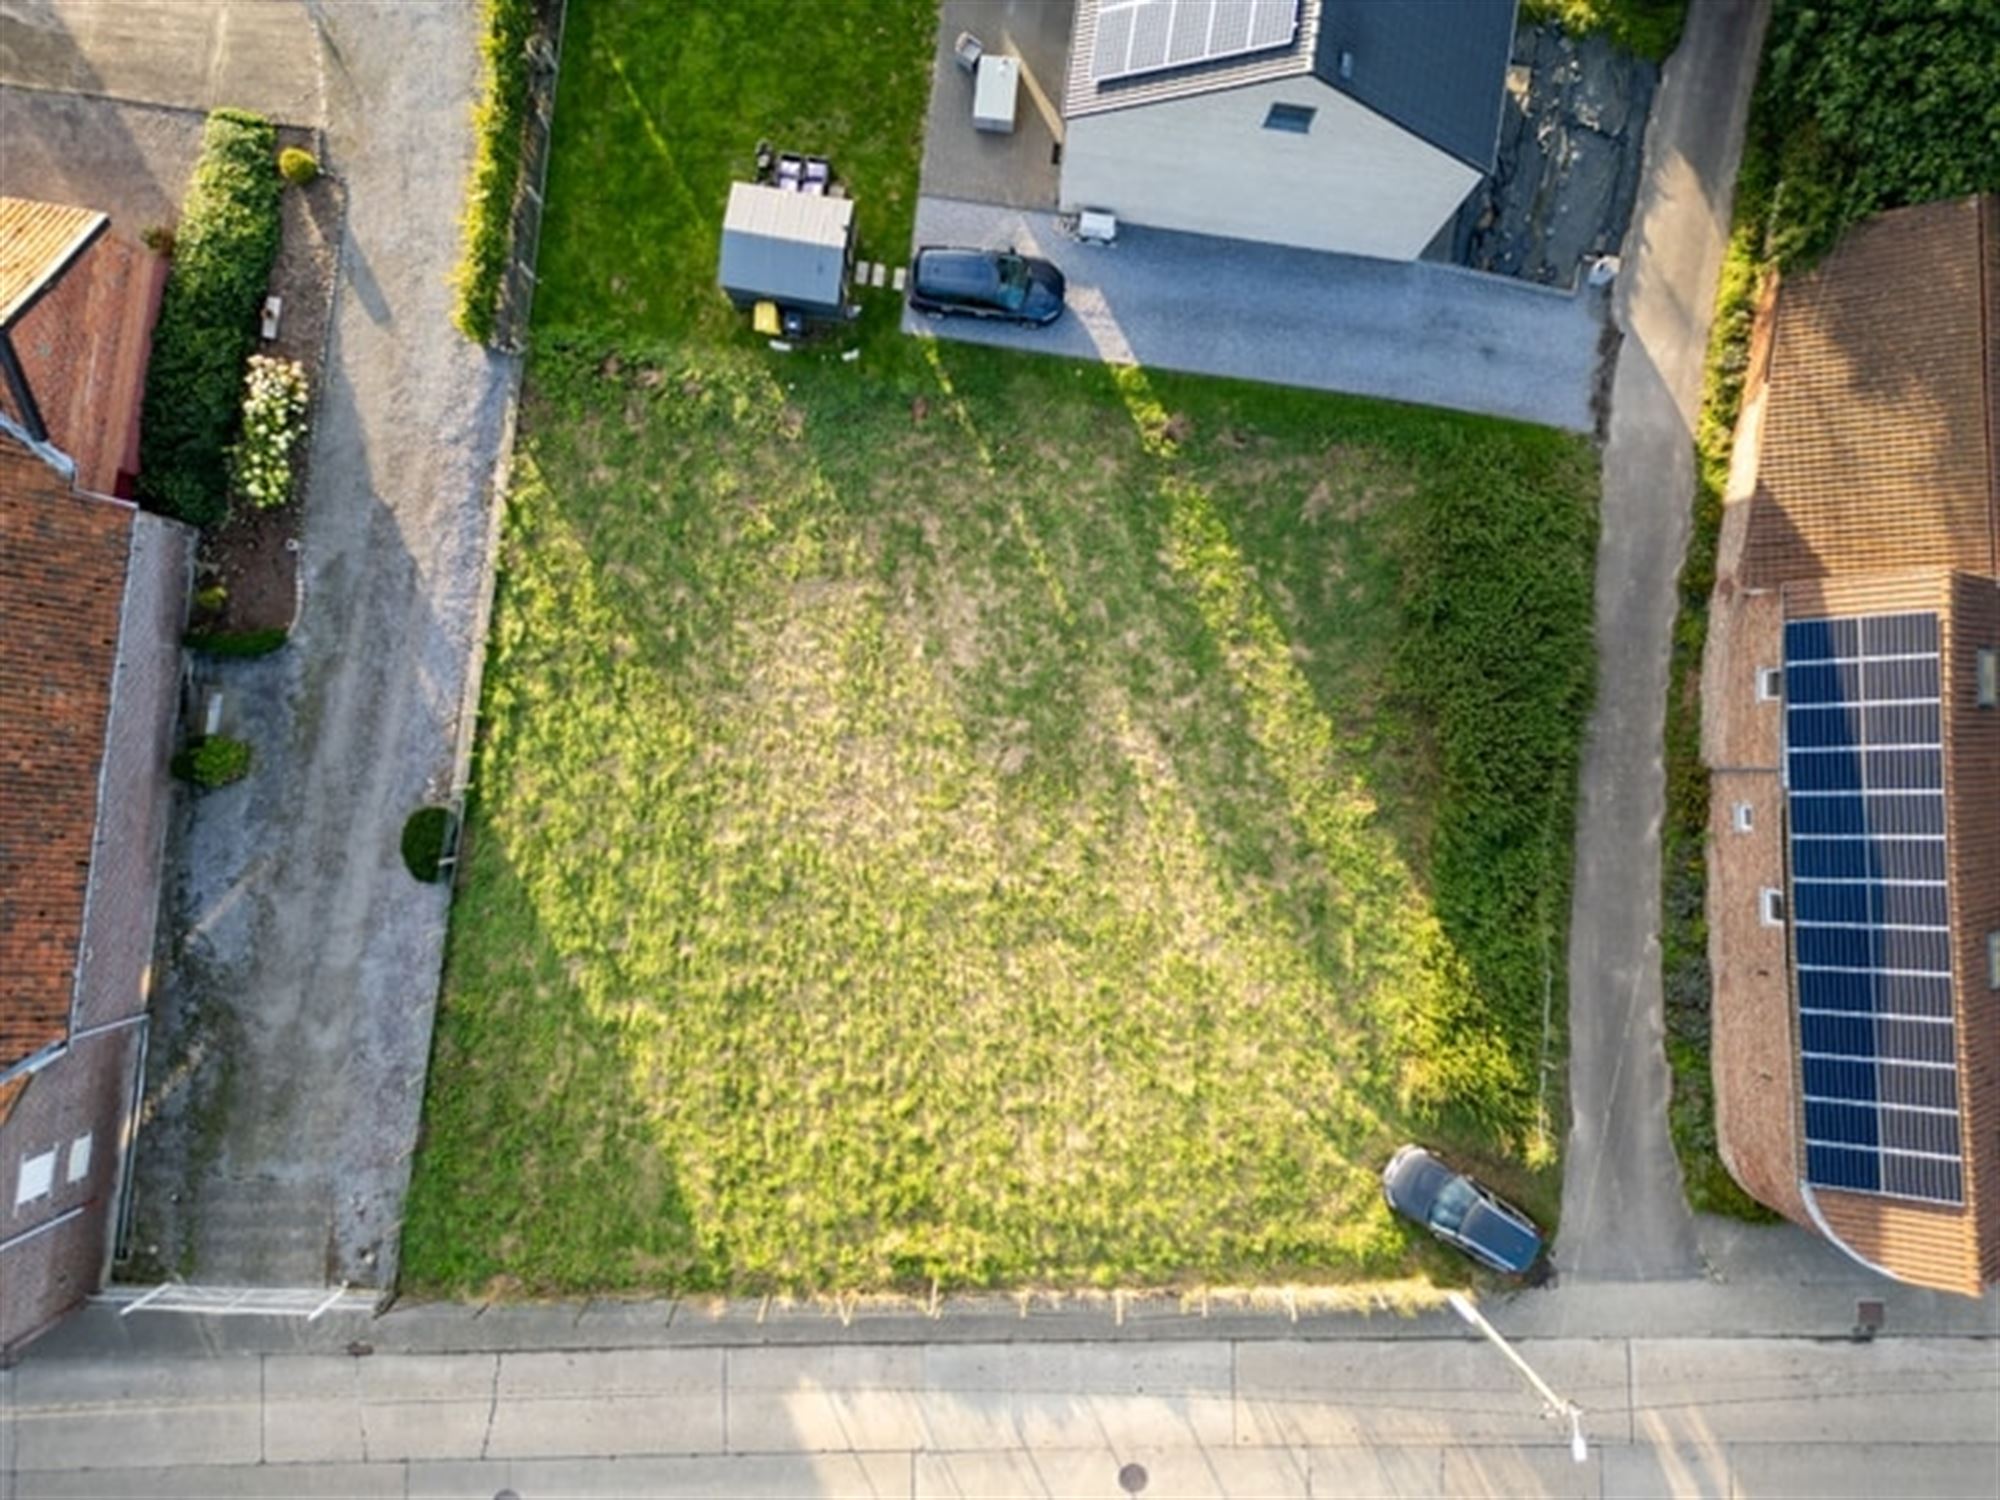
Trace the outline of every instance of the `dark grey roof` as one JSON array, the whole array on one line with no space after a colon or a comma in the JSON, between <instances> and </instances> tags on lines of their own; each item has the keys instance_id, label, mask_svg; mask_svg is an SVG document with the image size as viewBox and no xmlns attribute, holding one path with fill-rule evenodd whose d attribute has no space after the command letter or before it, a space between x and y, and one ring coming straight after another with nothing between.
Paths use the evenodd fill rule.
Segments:
<instances>
[{"instance_id":1,"label":"dark grey roof","mask_svg":"<svg viewBox=\"0 0 2000 1500\"><path fill-rule=\"evenodd\" d=\"M1099 83L1090 78L1089 67L1098 19L1099 0L1078 0L1064 104L1064 116L1072 118L1310 74L1441 150L1485 172L1493 168L1515 20L1515 0L1299 0L1297 35L1291 47ZM1343 52L1354 60L1348 77L1339 72Z\"/></svg>"},{"instance_id":2,"label":"dark grey roof","mask_svg":"<svg viewBox=\"0 0 2000 1500\"><path fill-rule=\"evenodd\" d=\"M724 220L718 280L726 292L818 307L837 308L844 298L848 247L853 215L853 200L794 192L739 181L733 185Z\"/></svg>"},{"instance_id":3,"label":"dark grey roof","mask_svg":"<svg viewBox=\"0 0 2000 1500\"><path fill-rule=\"evenodd\" d=\"M1426 141L1485 173L1493 168L1515 23L1515 0L1322 0L1313 71L1325 82ZM1342 56L1351 59L1351 68L1343 76Z\"/></svg>"}]
</instances>

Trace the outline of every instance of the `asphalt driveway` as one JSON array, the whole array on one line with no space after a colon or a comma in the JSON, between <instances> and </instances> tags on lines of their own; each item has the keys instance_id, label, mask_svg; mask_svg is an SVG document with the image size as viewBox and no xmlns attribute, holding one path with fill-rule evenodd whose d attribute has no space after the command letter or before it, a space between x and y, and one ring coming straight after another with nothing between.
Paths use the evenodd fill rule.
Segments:
<instances>
[{"instance_id":1,"label":"asphalt driveway","mask_svg":"<svg viewBox=\"0 0 2000 1500\"><path fill-rule=\"evenodd\" d=\"M934 320L905 313L905 331L1054 354L1350 393L1512 418L1575 431L1591 430L1605 299L1598 291L1567 293L1433 263L1397 263L1124 226L1115 247L1085 245L1063 232L1055 215L925 196L918 205L915 243L1015 247L1054 261L1069 279L1069 312L1050 329L1026 329L965 319Z\"/></svg>"}]
</instances>

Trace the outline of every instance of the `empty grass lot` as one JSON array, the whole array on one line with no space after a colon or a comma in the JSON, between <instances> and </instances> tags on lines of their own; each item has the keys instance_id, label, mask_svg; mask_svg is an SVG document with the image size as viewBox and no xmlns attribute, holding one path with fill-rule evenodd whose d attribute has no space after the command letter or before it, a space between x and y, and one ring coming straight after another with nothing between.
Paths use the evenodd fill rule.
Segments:
<instances>
[{"instance_id":1,"label":"empty grass lot","mask_svg":"<svg viewBox=\"0 0 2000 1500\"><path fill-rule=\"evenodd\" d=\"M1353 1279L1435 1262L1385 1213L1373 1174L1410 1133L1450 1142L1548 1218L1554 1206L1542 1015L1560 964L1576 735L1587 697L1595 464L1587 445L1555 433L1407 408L901 339L884 296L861 337L861 362L763 351L711 289L725 186L759 135L828 150L880 235L907 235L932 14L927 4L866 7L885 24L854 34L848 7L634 6L575 0L562 89L536 340L508 510L469 835L403 1256L406 1282L425 1289L739 1291ZM853 77L834 87L797 57L838 58Z\"/></svg>"}]
</instances>

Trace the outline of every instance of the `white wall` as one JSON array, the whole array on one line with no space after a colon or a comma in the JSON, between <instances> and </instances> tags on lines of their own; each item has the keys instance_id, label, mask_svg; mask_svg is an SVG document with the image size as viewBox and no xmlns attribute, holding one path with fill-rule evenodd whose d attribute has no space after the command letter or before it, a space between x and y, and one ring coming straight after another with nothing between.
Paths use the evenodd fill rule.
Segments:
<instances>
[{"instance_id":1,"label":"white wall","mask_svg":"<svg viewBox=\"0 0 2000 1500\"><path fill-rule=\"evenodd\" d=\"M1074 118L1066 122L1061 182L1062 209L1107 208L1137 224L1400 260L1414 259L1454 212L1482 174L1309 76ZM1266 129L1263 122L1272 103L1304 105L1318 110L1308 134Z\"/></svg>"}]
</instances>

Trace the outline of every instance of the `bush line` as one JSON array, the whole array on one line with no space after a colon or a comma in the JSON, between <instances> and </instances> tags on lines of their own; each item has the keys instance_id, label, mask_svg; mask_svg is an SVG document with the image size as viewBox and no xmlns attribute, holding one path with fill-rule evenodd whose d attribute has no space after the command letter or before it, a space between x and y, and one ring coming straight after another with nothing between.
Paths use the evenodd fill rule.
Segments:
<instances>
[{"instance_id":1,"label":"bush line","mask_svg":"<svg viewBox=\"0 0 2000 1500\"><path fill-rule=\"evenodd\" d=\"M457 295L453 321L468 338L486 344L494 337L500 295L510 253L513 208L519 188L530 97L530 73L526 47L537 25L535 0L482 0L484 26L481 42L484 80L482 101L473 109L473 123L477 139L462 225L462 253L453 281Z\"/></svg>"},{"instance_id":2,"label":"bush line","mask_svg":"<svg viewBox=\"0 0 2000 1500\"><path fill-rule=\"evenodd\" d=\"M201 527L219 522L227 513L229 481L227 451L239 427L245 365L255 344L258 315L279 246L281 180L275 163L276 129L259 115L222 108L211 113L174 241L173 260L153 338L142 412L140 494L171 515Z\"/></svg>"}]
</instances>

